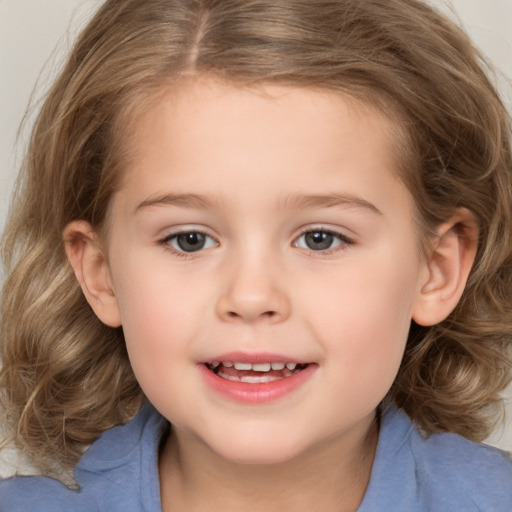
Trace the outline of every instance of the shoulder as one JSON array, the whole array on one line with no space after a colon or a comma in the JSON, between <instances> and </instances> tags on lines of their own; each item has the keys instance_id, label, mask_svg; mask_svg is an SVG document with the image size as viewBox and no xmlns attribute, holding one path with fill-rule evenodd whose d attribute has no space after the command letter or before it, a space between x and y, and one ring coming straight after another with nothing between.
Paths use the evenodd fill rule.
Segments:
<instances>
[{"instance_id":1,"label":"shoulder","mask_svg":"<svg viewBox=\"0 0 512 512\"><path fill-rule=\"evenodd\" d=\"M416 463L418 474L422 483L423 492L435 497L439 500L449 501L441 496L449 495L453 501L458 497L467 499L473 502L476 510L488 511L487 510L508 512L512 510L512 460L509 454L492 447L472 442L458 435L447 433L435 434L427 438L422 437L416 430L411 437L411 447Z\"/></svg>"},{"instance_id":2,"label":"shoulder","mask_svg":"<svg viewBox=\"0 0 512 512\"><path fill-rule=\"evenodd\" d=\"M367 491L358 512L374 512L378 510L392 510L396 512L452 512L456 511L473 512L512 512L512 462L504 452L472 442L455 434L440 434L424 437L404 412L390 407L383 413L377 450Z\"/></svg>"},{"instance_id":3,"label":"shoulder","mask_svg":"<svg viewBox=\"0 0 512 512\"><path fill-rule=\"evenodd\" d=\"M17 476L0 481L0 511L11 512L25 512L29 510L33 512L67 512L71 510L78 512L95 512L99 510L97 505L79 491L73 491L60 482L49 477L35 477Z\"/></svg>"},{"instance_id":4,"label":"shoulder","mask_svg":"<svg viewBox=\"0 0 512 512\"><path fill-rule=\"evenodd\" d=\"M163 419L151 405L145 405L131 422L113 428L105 432L91 445L77 465L77 471L81 473L85 472L100 473L114 470L118 467L131 464L135 460L147 453L147 449L151 449L159 442L164 424Z\"/></svg>"},{"instance_id":5,"label":"shoulder","mask_svg":"<svg viewBox=\"0 0 512 512\"><path fill-rule=\"evenodd\" d=\"M424 437L407 416L401 411L391 410L383 421L382 438L383 443L389 442L397 451L397 457L409 461L410 471L415 472L408 478L415 481L409 484L414 487L415 499L424 506L426 510L451 510L508 512L512 511L512 461L509 454L486 445L475 443L461 436L451 433L441 433ZM396 435L396 429L402 432L399 443Z\"/></svg>"},{"instance_id":6,"label":"shoulder","mask_svg":"<svg viewBox=\"0 0 512 512\"><path fill-rule=\"evenodd\" d=\"M155 507L159 502L157 461L158 445L165 422L159 414L150 406L145 406L130 423L111 429L98 438L85 453L75 469L75 478L79 486L79 490L70 489L57 480L46 477L13 477L0 482L0 511L13 512L23 511L40 512L92 512L126 510L127 505L132 510L146 510L146 503L149 503L148 510L159 510Z\"/></svg>"}]
</instances>

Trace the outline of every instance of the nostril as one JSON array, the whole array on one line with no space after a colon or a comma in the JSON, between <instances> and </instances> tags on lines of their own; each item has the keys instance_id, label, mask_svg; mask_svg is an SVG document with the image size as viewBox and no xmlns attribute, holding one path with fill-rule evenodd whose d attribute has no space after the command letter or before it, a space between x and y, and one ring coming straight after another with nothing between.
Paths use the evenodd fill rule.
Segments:
<instances>
[{"instance_id":1,"label":"nostril","mask_svg":"<svg viewBox=\"0 0 512 512\"><path fill-rule=\"evenodd\" d=\"M259 317L268 318L272 318L276 316L278 312L270 310L269 311L265 311L258 315ZM243 317L243 315L233 311L227 311L227 316L234 319Z\"/></svg>"}]
</instances>

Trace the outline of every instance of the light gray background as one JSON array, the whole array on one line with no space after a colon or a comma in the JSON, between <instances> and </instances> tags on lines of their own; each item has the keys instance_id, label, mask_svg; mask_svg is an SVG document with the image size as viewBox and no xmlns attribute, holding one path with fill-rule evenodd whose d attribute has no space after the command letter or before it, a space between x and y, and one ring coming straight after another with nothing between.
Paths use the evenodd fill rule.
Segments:
<instances>
[{"instance_id":1,"label":"light gray background","mask_svg":"<svg viewBox=\"0 0 512 512\"><path fill-rule=\"evenodd\" d=\"M7 211L10 193L34 114L37 109L37 99L41 97L57 71L78 30L101 3L101 0L0 0L0 223L2 231ZM461 22L484 52L499 70L496 79L506 103L512 111L512 86L509 82L512 76L512 0L432 0L433 4L440 6ZM508 450L512 451L512 389L508 394L507 427L496 432L489 442ZM0 458L0 475L8 475L16 465L12 456ZM36 87L34 108L28 114L24 128L17 137L18 130L34 88ZM0 284L2 279L2 274L0 269Z\"/></svg>"}]
</instances>

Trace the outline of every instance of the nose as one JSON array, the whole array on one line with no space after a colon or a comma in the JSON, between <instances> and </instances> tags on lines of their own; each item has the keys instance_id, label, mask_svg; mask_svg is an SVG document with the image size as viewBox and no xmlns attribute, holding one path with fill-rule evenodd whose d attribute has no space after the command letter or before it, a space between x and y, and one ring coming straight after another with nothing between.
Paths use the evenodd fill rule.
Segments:
<instances>
[{"instance_id":1,"label":"nose","mask_svg":"<svg viewBox=\"0 0 512 512\"><path fill-rule=\"evenodd\" d=\"M223 289L218 299L216 307L217 315L224 321L244 323L266 322L277 323L284 321L289 317L291 308L289 297L286 291L285 275L262 258L258 258L252 257L246 258L242 256L238 257L235 263L231 265L223 284Z\"/></svg>"}]
</instances>

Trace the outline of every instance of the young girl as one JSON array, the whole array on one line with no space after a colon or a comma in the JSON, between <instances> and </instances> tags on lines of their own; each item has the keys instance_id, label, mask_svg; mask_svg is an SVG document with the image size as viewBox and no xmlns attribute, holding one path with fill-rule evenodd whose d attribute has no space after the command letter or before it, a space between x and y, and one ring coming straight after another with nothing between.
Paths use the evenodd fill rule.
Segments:
<instances>
[{"instance_id":1,"label":"young girl","mask_svg":"<svg viewBox=\"0 0 512 512\"><path fill-rule=\"evenodd\" d=\"M4 260L9 273L3 292L1 398L5 426L14 441L48 476L10 478L0 484L0 511L205 511L512 511L512 463L502 452L476 443L489 433L499 412L500 394L510 379L512 328L512 166L509 117L484 72L480 56L461 30L419 0L283 0L108 0L81 35L63 71L45 101L36 124L3 243ZM57 480L59 469L74 468L75 487L70 489Z\"/></svg>"}]
</instances>

